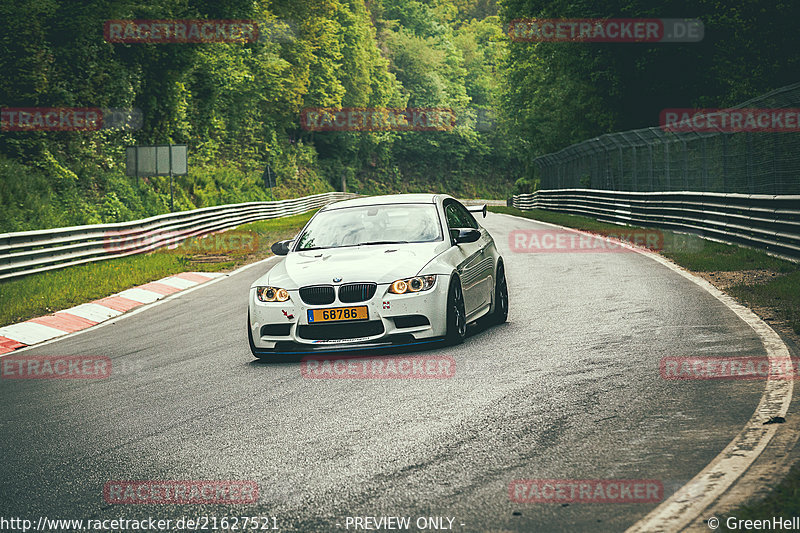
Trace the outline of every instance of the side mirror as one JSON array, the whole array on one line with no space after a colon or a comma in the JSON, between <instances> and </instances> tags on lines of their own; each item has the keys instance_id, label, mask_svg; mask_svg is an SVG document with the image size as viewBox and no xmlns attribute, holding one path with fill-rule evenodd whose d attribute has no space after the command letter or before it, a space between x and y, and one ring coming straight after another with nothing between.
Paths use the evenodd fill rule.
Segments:
<instances>
[{"instance_id":1,"label":"side mirror","mask_svg":"<svg viewBox=\"0 0 800 533\"><path fill-rule=\"evenodd\" d=\"M275 255L279 256L283 256L287 255L292 244L294 240L285 240L276 242L271 246L271 250Z\"/></svg>"},{"instance_id":2,"label":"side mirror","mask_svg":"<svg viewBox=\"0 0 800 533\"><path fill-rule=\"evenodd\" d=\"M451 234L456 244L466 243L470 243L475 242L481 238L481 233L478 229L468 228L462 228L460 229L451 229Z\"/></svg>"}]
</instances>

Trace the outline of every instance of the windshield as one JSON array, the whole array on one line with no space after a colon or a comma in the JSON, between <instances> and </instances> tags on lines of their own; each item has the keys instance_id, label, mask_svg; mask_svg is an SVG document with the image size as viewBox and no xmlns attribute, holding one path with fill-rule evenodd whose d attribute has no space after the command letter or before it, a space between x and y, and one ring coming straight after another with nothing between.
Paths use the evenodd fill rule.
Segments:
<instances>
[{"instance_id":1,"label":"windshield","mask_svg":"<svg viewBox=\"0 0 800 533\"><path fill-rule=\"evenodd\" d=\"M434 242L442 239L441 229L435 206L431 204L391 204L387 205L354 207L321 212L315 216L298 240L297 251L304 250L380 244Z\"/></svg>"}]
</instances>

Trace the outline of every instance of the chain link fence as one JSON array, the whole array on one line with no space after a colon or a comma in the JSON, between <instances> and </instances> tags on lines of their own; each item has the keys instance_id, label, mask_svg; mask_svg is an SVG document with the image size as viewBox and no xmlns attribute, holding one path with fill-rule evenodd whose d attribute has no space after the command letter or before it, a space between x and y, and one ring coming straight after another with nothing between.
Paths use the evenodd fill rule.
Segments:
<instances>
[{"instance_id":1,"label":"chain link fence","mask_svg":"<svg viewBox=\"0 0 800 533\"><path fill-rule=\"evenodd\" d=\"M653 127L604 135L570 146L558 152L534 159L540 171L540 189L576 188L647 192L656 191L694 191L755 194L800 194L800 129L796 132L674 132ZM743 103L730 109L756 108L769 109L800 107L800 82L776 90Z\"/></svg>"}]
</instances>

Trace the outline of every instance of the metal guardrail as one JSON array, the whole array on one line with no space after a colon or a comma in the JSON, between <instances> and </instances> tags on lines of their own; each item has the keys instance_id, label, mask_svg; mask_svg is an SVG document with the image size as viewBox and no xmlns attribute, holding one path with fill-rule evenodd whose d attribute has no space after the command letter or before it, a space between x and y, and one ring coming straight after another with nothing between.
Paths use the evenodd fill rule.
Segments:
<instances>
[{"instance_id":1,"label":"metal guardrail","mask_svg":"<svg viewBox=\"0 0 800 533\"><path fill-rule=\"evenodd\" d=\"M794 261L800 260L800 195L753 195L730 193L688 192L627 192L589 189L558 189L513 196L512 206L523 210L542 209L589 216L609 223L660 227L682 232L695 233L714 240L757 248Z\"/></svg>"},{"instance_id":2,"label":"metal guardrail","mask_svg":"<svg viewBox=\"0 0 800 533\"><path fill-rule=\"evenodd\" d=\"M186 239L232 228L242 224L259 220L298 214L341 200L358 196L352 193L330 192L301 198L268 202L255 202L218 206L156 216L141 220L111 224L90 225L0 234L0 281L44 271L95 261L143 253L180 242Z\"/></svg>"},{"instance_id":3,"label":"metal guardrail","mask_svg":"<svg viewBox=\"0 0 800 533\"><path fill-rule=\"evenodd\" d=\"M459 202L466 206L486 205L489 206L506 206L507 204L506 200L477 199L459 199Z\"/></svg>"}]
</instances>

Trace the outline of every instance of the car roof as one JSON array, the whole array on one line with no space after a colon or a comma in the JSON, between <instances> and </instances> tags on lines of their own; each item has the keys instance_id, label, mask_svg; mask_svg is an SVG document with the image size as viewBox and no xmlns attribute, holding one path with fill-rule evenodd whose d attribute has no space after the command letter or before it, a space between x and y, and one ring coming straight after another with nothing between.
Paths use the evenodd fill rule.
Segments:
<instances>
[{"instance_id":1,"label":"car roof","mask_svg":"<svg viewBox=\"0 0 800 533\"><path fill-rule=\"evenodd\" d=\"M382 196L366 196L338 202L331 204L322 208L322 210L329 210L352 207L376 205L399 204L407 204L411 203L420 204L435 204L438 198L446 197L446 195L433 194L427 193L413 193L411 194L381 195Z\"/></svg>"}]
</instances>

